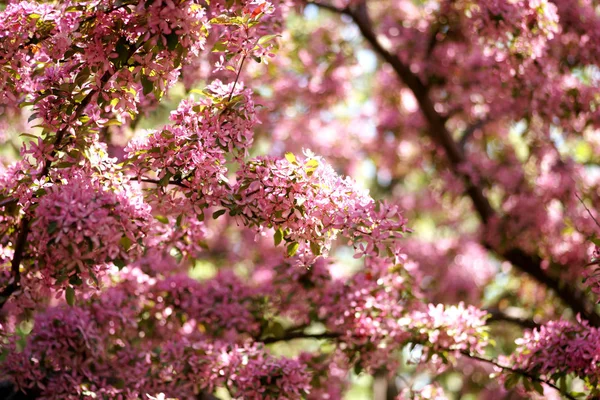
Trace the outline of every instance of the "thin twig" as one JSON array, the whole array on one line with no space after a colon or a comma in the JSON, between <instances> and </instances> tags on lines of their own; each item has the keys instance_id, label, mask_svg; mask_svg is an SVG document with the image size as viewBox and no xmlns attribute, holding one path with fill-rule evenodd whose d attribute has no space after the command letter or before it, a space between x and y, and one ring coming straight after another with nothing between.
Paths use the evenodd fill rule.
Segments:
<instances>
[{"instance_id":1,"label":"thin twig","mask_svg":"<svg viewBox=\"0 0 600 400\"><path fill-rule=\"evenodd\" d=\"M0 202L0 207L4 207L5 206L14 204L18 202L18 199L16 198L7 198L1 201Z\"/></svg>"},{"instance_id":2,"label":"thin twig","mask_svg":"<svg viewBox=\"0 0 600 400\"><path fill-rule=\"evenodd\" d=\"M230 102L233 96L237 84L242 71L245 60L247 58L247 54L244 54L244 55L241 60L239 69L236 75L236 79L235 80L231 91L228 98L228 102Z\"/></svg>"},{"instance_id":3,"label":"thin twig","mask_svg":"<svg viewBox=\"0 0 600 400\"><path fill-rule=\"evenodd\" d=\"M551 382L545 380L531 374L526 371L519 369L514 368L500 364L496 361L475 355L463 350L460 353L465 356L472 359L490 364L505 371L508 371L517 374L521 375L530 379L546 385L554 389L567 398L571 400L577 400L571 394L564 392L561 389Z\"/></svg>"},{"instance_id":4,"label":"thin twig","mask_svg":"<svg viewBox=\"0 0 600 400\"><path fill-rule=\"evenodd\" d=\"M581 203L588 213L598 227L600 228L600 224L593 215L589 209L585 204L583 200L578 194L579 193L575 193L575 195L577 198Z\"/></svg>"},{"instance_id":5,"label":"thin twig","mask_svg":"<svg viewBox=\"0 0 600 400\"><path fill-rule=\"evenodd\" d=\"M158 179L143 177L134 177L130 178L130 181L139 181L143 182L156 184L160 184L160 180ZM188 186L184 185L182 181L176 180L178 181L173 181L169 180L167 185L174 185L185 188L189 188Z\"/></svg>"}]
</instances>

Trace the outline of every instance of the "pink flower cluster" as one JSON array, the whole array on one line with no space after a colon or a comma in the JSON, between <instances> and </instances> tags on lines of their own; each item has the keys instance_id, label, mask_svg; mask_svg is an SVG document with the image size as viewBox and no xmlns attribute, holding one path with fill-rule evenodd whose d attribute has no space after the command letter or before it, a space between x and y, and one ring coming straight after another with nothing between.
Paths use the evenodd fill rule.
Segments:
<instances>
[{"instance_id":1,"label":"pink flower cluster","mask_svg":"<svg viewBox=\"0 0 600 400\"><path fill-rule=\"evenodd\" d=\"M245 284L237 277L230 272L223 271L214 278L204 282L199 282L184 275L177 275L160 280L150 289L149 298L150 302L155 304L152 309L153 315L162 315L160 324L168 324L170 319L186 315L186 324L180 329L184 331L200 330L213 337L220 338L226 337L233 340L243 334L254 337L260 335L260 315L261 297L268 293L260 293L257 289Z\"/></svg>"},{"instance_id":2,"label":"pink flower cluster","mask_svg":"<svg viewBox=\"0 0 600 400\"><path fill-rule=\"evenodd\" d=\"M0 94L0 104L15 107L22 98L21 93L36 90L36 84L30 76L38 61L51 59L64 49L64 40L60 31L73 29L67 23L68 17L61 21L61 15L54 5L22 1L8 4L0 15L0 86L4 88ZM42 41L54 37L47 42Z\"/></svg>"},{"instance_id":3,"label":"pink flower cluster","mask_svg":"<svg viewBox=\"0 0 600 400\"><path fill-rule=\"evenodd\" d=\"M134 117L138 112L137 105L147 96L158 98L175 83L188 56L198 56L208 33L204 8L188 0L157 0L150 2L140 1L116 5L111 2L66 2L54 5L25 2L11 3L0 16L0 32L2 56L0 60L0 81L6 89L0 96L0 103L13 106L26 99L25 105L33 105L33 116L41 118L44 126L53 130L73 128L73 124L93 123L103 127L106 123L118 124ZM80 106L86 110L73 111Z\"/></svg>"},{"instance_id":4,"label":"pink flower cluster","mask_svg":"<svg viewBox=\"0 0 600 400\"><path fill-rule=\"evenodd\" d=\"M178 184L191 203L200 208L220 204L229 193L226 163L228 154L237 152L238 156L244 155L252 142L252 128L257 123L250 91L223 84L219 81L215 81L205 91L206 97L198 102L184 101L177 110L172 113L173 125L167 126L159 131L149 132L147 136L131 140L125 150L128 155L127 162L138 177L150 172L156 174L159 186L166 186L170 183Z\"/></svg>"},{"instance_id":5,"label":"pink flower cluster","mask_svg":"<svg viewBox=\"0 0 600 400\"><path fill-rule=\"evenodd\" d=\"M411 331L418 342L430 348L433 352L444 351L465 351L471 353L483 353L483 349L488 343L488 329L485 322L487 316L486 312L475 307L460 303L456 306L449 306L429 304L425 311L414 311L403 322Z\"/></svg>"},{"instance_id":6,"label":"pink flower cluster","mask_svg":"<svg viewBox=\"0 0 600 400\"><path fill-rule=\"evenodd\" d=\"M394 352L409 339L410 335L398 321L405 316L410 304L410 282L397 271L394 271L391 264L378 259L371 261L366 271L355 274L347 284L337 281L330 285L322 299L317 305L317 309L329 330L340 334L340 339L352 362L358 362L360 366L370 371L383 367L393 370L394 364Z\"/></svg>"},{"instance_id":7,"label":"pink flower cluster","mask_svg":"<svg viewBox=\"0 0 600 400\"><path fill-rule=\"evenodd\" d=\"M207 86L203 93L204 97L198 101L183 101L176 111L171 112L171 119L174 123L185 127L196 134L201 141L208 147L220 148L227 153L235 153L246 156L253 143L253 129L258 122L251 90L244 87L242 82L226 84L217 79Z\"/></svg>"},{"instance_id":8,"label":"pink flower cluster","mask_svg":"<svg viewBox=\"0 0 600 400\"><path fill-rule=\"evenodd\" d=\"M16 340L11 341L11 351L6 362L0 364L0 371L12 379L19 389L37 393L44 399L73 399L89 396L100 396L136 398L163 392L179 398L188 398L199 390L212 390L220 386L228 388L234 399L300 399L309 391L310 375L305 365L298 360L272 357L259 344L234 345L223 342L213 342L201 337L192 340L184 338L164 343L150 351L145 346L137 347L135 337L129 343L124 336L110 343L107 336L85 308L74 307L70 308L52 308L36 317L34 329L28 337L26 347L20 352L14 351Z\"/></svg>"},{"instance_id":9,"label":"pink flower cluster","mask_svg":"<svg viewBox=\"0 0 600 400\"><path fill-rule=\"evenodd\" d=\"M471 34L480 38L485 38L489 47L495 47L497 51L518 54L523 57L537 58L543 55L547 42L552 39L559 30L557 10L555 5L547 0L529 0L509 1L487 0L474 3L460 3L469 5L465 11L470 18L466 20L470 25Z\"/></svg>"},{"instance_id":10,"label":"pink flower cluster","mask_svg":"<svg viewBox=\"0 0 600 400\"><path fill-rule=\"evenodd\" d=\"M396 207L374 201L365 190L360 189L350 178L342 178L333 169L320 158L307 151L304 158L297 158L289 152L284 159L266 158L259 158L244 165L239 172L231 206L246 225L260 228L266 226L276 230L276 243L284 240L288 245L288 254L294 254L298 244L309 245L313 255L326 254L338 233L349 239L358 252L371 255L386 254L386 250L394 248L392 242L406 231L404 219Z\"/></svg>"},{"instance_id":11,"label":"pink flower cluster","mask_svg":"<svg viewBox=\"0 0 600 400\"><path fill-rule=\"evenodd\" d=\"M184 380L203 389L210 390L220 386L227 387L234 399L247 399L252 400L273 399L299 400L310 391L310 375L303 364L297 360L283 358L279 359L268 354L262 346L256 344L232 345L218 342L210 345L202 342L194 343L184 341L169 348L163 358L171 362L176 379Z\"/></svg>"},{"instance_id":12,"label":"pink flower cluster","mask_svg":"<svg viewBox=\"0 0 600 400\"><path fill-rule=\"evenodd\" d=\"M0 366L1 374L12 378L18 389L23 390L29 389L41 394L42 398L53 399L73 399L83 395L89 379L97 374L97 358L101 356L105 350L102 337L88 311L78 308L53 308L36 316L34 328L28 338L25 348L21 352L11 351L5 361ZM16 344L14 340L10 346L14 351Z\"/></svg>"},{"instance_id":13,"label":"pink flower cluster","mask_svg":"<svg viewBox=\"0 0 600 400\"><path fill-rule=\"evenodd\" d=\"M222 30L218 39L213 48L213 52L219 53L219 59L215 64L214 72L228 70L237 73L247 58L252 58L258 62L268 63L267 58L275 56L271 51L274 45L274 40L277 35L273 33L275 22L257 25L258 19L275 19L271 16L276 11L272 3L265 0L253 0L241 4L241 10L235 10L235 15L230 15L233 8L229 8L228 12L217 16L211 19L210 23L217 26L221 25L227 28Z\"/></svg>"},{"instance_id":14,"label":"pink flower cluster","mask_svg":"<svg viewBox=\"0 0 600 400\"><path fill-rule=\"evenodd\" d=\"M587 385L591 388L600 389L600 331L596 328L590 327L587 321L579 319L575 323L567 321L551 321L532 331L527 331L524 337L516 340L518 347L512 359L516 367L538 376L544 376L554 381L568 374L573 374L585 380Z\"/></svg>"},{"instance_id":15,"label":"pink flower cluster","mask_svg":"<svg viewBox=\"0 0 600 400\"><path fill-rule=\"evenodd\" d=\"M44 187L45 194L40 198L33 212L34 219L31 225L30 251L38 262L36 268L47 283L57 288L64 287L68 282L78 285L84 282L89 285L98 280L111 262L122 266L140 254L142 244L148 224L151 219L150 207L142 201L141 195L131 188L127 182L122 182L120 178L109 180L87 176L75 171L56 182Z\"/></svg>"},{"instance_id":16,"label":"pink flower cluster","mask_svg":"<svg viewBox=\"0 0 600 400\"><path fill-rule=\"evenodd\" d=\"M298 357L302 363L306 364L312 373L311 380L311 387L310 392L307 397L307 400L342 400L345 389L349 386L348 376L350 367L348 358L340 351L335 351L330 354L310 353L303 353Z\"/></svg>"},{"instance_id":17,"label":"pink flower cluster","mask_svg":"<svg viewBox=\"0 0 600 400\"><path fill-rule=\"evenodd\" d=\"M422 281L426 283L425 290L431 302L456 303L462 301L468 304L477 305L481 298L485 287L495 276L497 268L490 259L485 249L474 240L465 238L461 241L450 239L437 239L433 241L425 241L414 238L407 238L403 243L403 248L409 258L417 263L419 272L423 275ZM444 264L444 268L439 267Z\"/></svg>"}]
</instances>

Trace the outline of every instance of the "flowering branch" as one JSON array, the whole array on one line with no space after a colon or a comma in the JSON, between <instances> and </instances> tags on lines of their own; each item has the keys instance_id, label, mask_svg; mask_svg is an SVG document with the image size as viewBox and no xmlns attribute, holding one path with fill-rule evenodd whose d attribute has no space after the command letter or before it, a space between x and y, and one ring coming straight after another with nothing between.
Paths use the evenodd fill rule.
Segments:
<instances>
[{"instance_id":1,"label":"flowering branch","mask_svg":"<svg viewBox=\"0 0 600 400\"><path fill-rule=\"evenodd\" d=\"M421 80L399 57L386 50L378 39L374 31L364 2L355 7L338 8L324 3L307 0L307 4L311 4L338 14L349 16L359 29L364 38L381 58L391 66L400 80L412 91L429 126L427 132L445 151L454 173L459 176L465 181L467 194L471 199L476 210L483 224L486 225L496 214L480 187L475 184L469 176L459 170L459 166L467 163L463 153L452 137L445 125L446 120L435 110L434 105L428 95L429 89ZM537 281L555 292L575 313L579 313L594 326L600 326L600 316L596 313L583 292L571 286L563 284L560 280L555 277L548 275L542 267L542 259L535 255L528 254L520 248L515 247L505 250L497 249L488 243L484 243L484 247L510 262L522 271L530 275Z\"/></svg>"},{"instance_id":2,"label":"flowering branch","mask_svg":"<svg viewBox=\"0 0 600 400\"><path fill-rule=\"evenodd\" d=\"M26 244L30 229L31 217L26 214L23 216L19 225L19 232L14 247L14 254L11 263L11 271L12 277L10 282L0 293L0 311L13 293L14 294L20 287L20 266L23 259ZM81 116L86 108L90 103L95 94L101 92L106 84L116 72L106 71L100 79L100 83L96 90L91 90L81 101L75 109L70 119L71 121L76 120ZM59 129L53 142L51 151L45 162L43 167L38 176L38 179L42 179L48 176L51 168L52 162L58 151L64 137L70 125L66 122L63 128ZM130 46L127 59L131 58L135 53L142 43Z\"/></svg>"},{"instance_id":3,"label":"flowering branch","mask_svg":"<svg viewBox=\"0 0 600 400\"><path fill-rule=\"evenodd\" d=\"M490 364L507 372L509 372L523 376L533 381L544 384L556 390L562 395L567 398L571 400L576 400L576 398L570 394L561 390L561 389L551 382L540 378L527 372L523 370L514 368L500 364L494 360L474 355L466 351L461 351L462 355L475 360L486 363Z\"/></svg>"}]
</instances>

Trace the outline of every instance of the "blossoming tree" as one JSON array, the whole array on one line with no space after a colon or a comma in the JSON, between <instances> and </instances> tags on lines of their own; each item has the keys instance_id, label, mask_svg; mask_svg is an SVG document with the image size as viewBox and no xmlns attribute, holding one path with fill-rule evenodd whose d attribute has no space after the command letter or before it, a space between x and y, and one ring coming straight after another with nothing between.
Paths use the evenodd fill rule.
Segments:
<instances>
[{"instance_id":1,"label":"blossoming tree","mask_svg":"<svg viewBox=\"0 0 600 400\"><path fill-rule=\"evenodd\" d=\"M0 192L0 397L16 399L341 399L359 376L372 376L372 399L516 398L597 398L600 394L600 314L598 310L600 239L595 205L600 198L600 91L600 6L594 0L398 0L266 1L216 0L61 0L54 2L12 1L0 6L0 138L1 146Z\"/></svg>"}]
</instances>

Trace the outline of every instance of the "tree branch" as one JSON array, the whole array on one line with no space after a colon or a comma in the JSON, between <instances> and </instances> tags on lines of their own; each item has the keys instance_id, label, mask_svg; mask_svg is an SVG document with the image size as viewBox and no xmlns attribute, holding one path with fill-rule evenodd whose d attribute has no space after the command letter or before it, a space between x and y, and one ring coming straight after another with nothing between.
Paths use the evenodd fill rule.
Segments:
<instances>
[{"instance_id":1,"label":"tree branch","mask_svg":"<svg viewBox=\"0 0 600 400\"><path fill-rule=\"evenodd\" d=\"M363 37L380 57L392 67L400 81L404 83L414 95L429 126L427 133L445 152L454 174L462 178L466 186L466 193L470 198L482 222L485 226L496 214L481 188L476 185L468 175L462 172L460 167L466 163L466 158L445 125L445 119L435 110L434 105L428 94L428 89L416 74L397 56L387 51L379 41L375 33L372 29L365 2L354 8L348 7L342 9L321 3L307 0L307 4L313 4L321 8L343 15L349 16L359 29ZM600 326L600 316L596 313L583 292L573 287L561 283L559 279L548 275L542 267L541 259L535 255L529 255L519 248L497 249L484 242L485 247L499 256L509 261L520 270L555 292L567 306L587 320L594 326Z\"/></svg>"},{"instance_id":2,"label":"tree branch","mask_svg":"<svg viewBox=\"0 0 600 400\"><path fill-rule=\"evenodd\" d=\"M467 127L464 132L459 141L459 146L462 152L464 149L467 143L470 138L476 131L484 126L488 121L489 120L484 119L483 120L479 120Z\"/></svg>"},{"instance_id":3,"label":"tree branch","mask_svg":"<svg viewBox=\"0 0 600 400\"><path fill-rule=\"evenodd\" d=\"M313 339L317 340L334 339L338 338L340 335L336 333L328 332L320 334L316 334L312 335L311 334L307 334L301 331L300 332L294 331L288 331L284 336L277 338L270 337L259 341L265 344L270 344L279 342L284 341L288 341L296 339Z\"/></svg>"},{"instance_id":4,"label":"tree branch","mask_svg":"<svg viewBox=\"0 0 600 400\"><path fill-rule=\"evenodd\" d=\"M490 364L505 371L521 375L528 378L532 380L546 385L556 390L563 396L571 400L577 400L571 394L564 392L558 387L554 384L546 380L542 379L523 370L514 368L500 364L494 360L485 358L475 355L471 354L466 351L459 352L464 356L482 362Z\"/></svg>"},{"instance_id":5,"label":"tree branch","mask_svg":"<svg viewBox=\"0 0 600 400\"><path fill-rule=\"evenodd\" d=\"M519 374L532 380L546 385L556 390L564 396L569 399L575 400L575 398L568 393L563 392L555 385L551 382L540 378L526 371L508 366L503 365L492 359L489 359L472 354L467 351L463 350L458 352L462 355L472 359L490 364L507 372ZM265 344L270 344L282 341L285 341L297 339L316 339L320 340L325 339L337 339L340 335L336 333L329 332L313 335L300 332L293 329L288 331L285 335L279 338L268 338L261 341ZM454 354L457 350L447 349L441 349ZM515 322L513 318L507 317L513 322Z\"/></svg>"},{"instance_id":6,"label":"tree branch","mask_svg":"<svg viewBox=\"0 0 600 400\"><path fill-rule=\"evenodd\" d=\"M133 177L129 180L134 181L139 181L147 183L159 184L161 180L157 179L150 178L144 177ZM183 184L182 181L177 180L175 181L171 181L171 179L168 183L169 185L173 185L185 188L189 188L189 187Z\"/></svg>"},{"instance_id":7,"label":"tree branch","mask_svg":"<svg viewBox=\"0 0 600 400\"><path fill-rule=\"evenodd\" d=\"M486 324L497 322L508 322L519 326L526 329L534 329L539 327L541 325L530 319L515 317L508 315L497 309L491 308L493 309L486 309L486 310L490 316L486 321Z\"/></svg>"}]
</instances>

